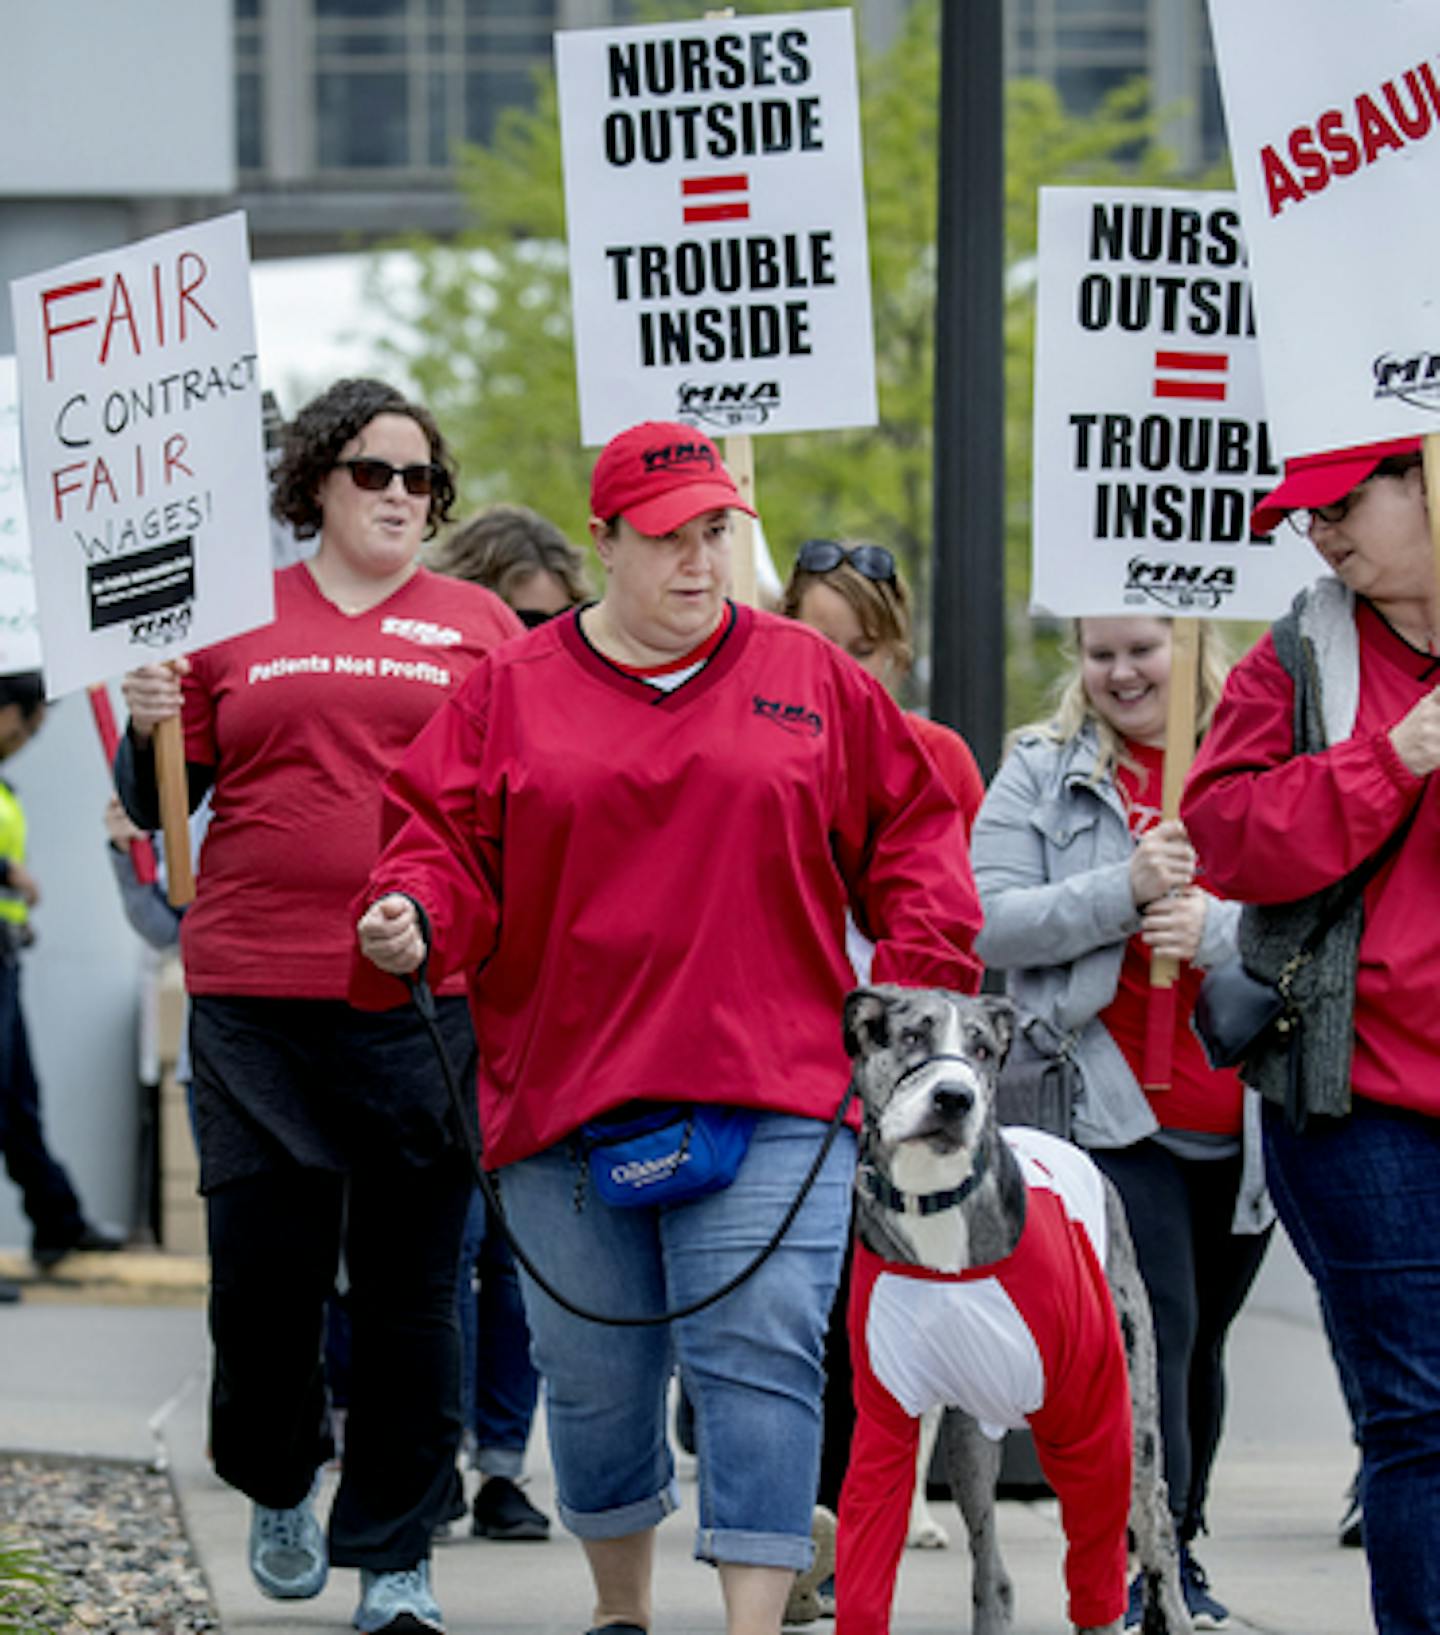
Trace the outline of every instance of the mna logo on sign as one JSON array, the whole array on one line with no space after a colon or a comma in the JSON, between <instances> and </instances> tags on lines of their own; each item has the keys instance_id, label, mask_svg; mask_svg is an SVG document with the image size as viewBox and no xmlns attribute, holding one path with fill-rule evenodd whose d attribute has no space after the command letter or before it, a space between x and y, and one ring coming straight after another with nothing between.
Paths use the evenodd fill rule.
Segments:
<instances>
[{"instance_id":1,"label":"mna logo on sign","mask_svg":"<svg viewBox=\"0 0 1440 1635\"><path fill-rule=\"evenodd\" d=\"M1224 402L1227 395L1227 381L1222 378L1228 371L1228 357L1225 353L1165 350L1158 350L1155 355L1155 375L1153 393L1156 398Z\"/></svg>"},{"instance_id":2,"label":"mna logo on sign","mask_svg":"<svg viewBox=\"0 0 1440 1635\"><path fill-rule=\"evenodd\" d=\"M1127 603L1151 601L1169 610L1181 613L1192 613L1198 610L1216 610L1236 589L1235 569L1231 566L1134 557L1128 562L1124 596Z\"/></svg>"},{"instance_id":3,"label":"mna logo on sign","mask_svg":"<svg viewBox=\"0 0 1440 1635\"><path fill-rule=\"evenodd\" d=\"M750 213L748 197L748 175L743 172L705 177L682 178L681 183L683 221L687 224L742 220L748 220ZM710 202L692 204L685 201L702 197Z\"/></svg>"},{"instance_id":4,"label":"mna logo on sign","mask_svg":"<svg viewBox=\"0 0 1440 1635\"><path fill-rule=\"evenodd\" d=\"M1375 386L1374 399L1395 398L1411 406L1433 412L1440 412L1440 352L1421 351L1410 355L1381 354L1372 364Z\"/></svg>"},{"instance_id":5,"label":"mna logo on sign","mask_svg":"<svg viewBox=\"0 0 1440 1635\"><path fill-rule=\"evenodd\" d=\"M781 390L778 382L770 381L752 385L744 382L724 385L699 385L680 383L677 392L677 417L687 422L706 424L727 430L764 425L781 406Z\"/></svg>"}]
</instances>

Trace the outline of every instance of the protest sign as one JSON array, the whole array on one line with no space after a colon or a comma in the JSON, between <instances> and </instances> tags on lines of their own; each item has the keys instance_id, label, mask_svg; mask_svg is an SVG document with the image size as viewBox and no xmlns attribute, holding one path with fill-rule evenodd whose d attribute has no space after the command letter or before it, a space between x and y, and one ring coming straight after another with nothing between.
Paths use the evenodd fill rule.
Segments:
<instances>
[{"instance_id":1,"label":"protest sign","mask_svg":"<svg viewBox=\"0 0 1440 1635\"><path fill-rule=\"evenodd\" d=\"M873 425L877 414L853 27L850 11L832 10L556 33L556 56L582 440L594 446L636 421L659 418L744 434Z\"/></svg>"},{"instance_id":2,"label":"protest sign","mask_svg":"<svg viewBox=\"0 0 1440 1635\"><path fill-rule=\"evenodd\" d=\"M244 216L239 213L160 235L11 283L18 365L27 511L47 682L52 698L146 663L253 628L274 617L260 399Z\"/></svg>"},{"instance_id":3,"label":"protest sign","mask_svg":"<svg viewBox=\"0 0 1440 1635\"><path fill-rule=\"evenodd\" d=\"M1253 262L1268 409L1281 456L1440 431L1440 309L1433 268L1440 242L1433 202L1440 194L1440 68L1434 0L1389 0L1382 6L1361 6L1347 0L1209 0L1238 194Z\"/></svg>"},{"instance_id":4,"label":"protest sign","mask_svg":"<svg viewBox=\"0 0 1440 1635\"><path fill-rule=\"evenodd\" d=\"M0 357L0 675L41 667L41 654L25 508L20 442L17 373L14 357Z\"/></svg>"},{"instance_id":5,"label":"protest sign","mask_svg":"<svg viewBox=\"0 0 1440 1635\"><path fill-rule=\"evenodd\" d=\"M1246 257L1235 196L1223 193L1076 187L1041 190L1034 421L1032 606L1058 615L1144 614L1253 619L1276 617L1317 568L1309 544L1284 526L1269 538L1251 538L1248 519L1254 503L1278 481L1278 464L1264 413Z\"/></svg>"}]
</instances>

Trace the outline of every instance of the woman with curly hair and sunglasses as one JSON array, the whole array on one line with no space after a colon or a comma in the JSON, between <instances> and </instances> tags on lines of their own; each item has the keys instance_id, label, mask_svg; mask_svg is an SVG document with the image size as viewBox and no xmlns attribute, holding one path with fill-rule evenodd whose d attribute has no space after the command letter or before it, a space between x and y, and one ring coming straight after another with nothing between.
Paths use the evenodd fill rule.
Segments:
<instances>
[{"instance_id":1,"label":"woman with curly hair and sunglasses","mask_svg":"<svg viewBox=\"0 0 1440 1635\"><path fill-rule=\"evenodd\" d=\"M250 1569L260 1591L276 1599L307 1599L321 1592L330 1564L361 1568L361 1631L441 1629L427 1574L432 1529L453 1506L460 1419L454 1277L471 1182L423 1032L409 1010L362 1016L344 1003L351 941L348 902L366 879L380 831L381 782L438 707L489 652L522 628L494 594L420 567L419 549L453 505L453 460L430 412L377 380L335 383L295 417L274 475L273 511L301 537L319 536L314 556L277 574L275 622L168 665L145 667L124 678L131 721L116 764L121 798L142 827L158 826L152 735L161 720L181 715L192 802L212 791L213 816L181 942L192 1011L193 1088L211 1261L210 1325L215 1354L210 1440L217 1474L251 1498ZM322 1315L343 1248L352 1321L352 1376L343 1469L325 1537L311 1507L315 1473L331 1455L320 1360ZM459 981L441 988L442 1025L457 1061L473 1056L473 1038Z\"/></svg>"}]
</instances>

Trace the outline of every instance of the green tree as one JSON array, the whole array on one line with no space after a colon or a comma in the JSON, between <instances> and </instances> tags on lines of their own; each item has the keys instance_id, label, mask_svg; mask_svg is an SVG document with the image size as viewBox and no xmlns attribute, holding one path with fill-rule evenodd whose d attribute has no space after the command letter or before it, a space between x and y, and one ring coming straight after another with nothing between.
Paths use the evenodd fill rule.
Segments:
<instances>
[{"instance_id":1,"label":"green tree","mask_svg":"<svg viewBox=\"0 0 1440 1635\"><path fill-rule=\"evenodd\" d=\"M413 239L414 282L398 280L375 263L370 290L398 326L386 360L407 370L458 446L465 503L523 499L582 538L590 457L580 449L565 256L561 160L555 83L542 75L533 110L507 110L491 145L464 151L460 178L473 226L453 245ZM807 535L844 534L874 538L894 548L917 592L923 645L930 551L939 58L939 0L918 0L887 50L861 53L861 97L880 421L870 429L756 439L757 493L771 547L783 567ZM1183 180L1156 139L1157 119L1141 82L1114 94L1091 116L1067 114L1050 85L1011 80L1006 102L1006 371L1008 691L1012 721L1038 710L1053 657L1053 633L1036 632L1027 615L1036 191L1045 184L1116 181L1171 186ZM682 7L650 6L649 15L680 15Z\"/></svg>"}]
</instances>

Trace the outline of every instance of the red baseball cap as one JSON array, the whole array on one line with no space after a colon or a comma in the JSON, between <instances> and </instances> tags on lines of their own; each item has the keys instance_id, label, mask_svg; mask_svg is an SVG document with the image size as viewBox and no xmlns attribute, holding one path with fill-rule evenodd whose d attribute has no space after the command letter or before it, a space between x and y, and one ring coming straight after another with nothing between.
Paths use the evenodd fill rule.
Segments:
<instances>
[{"instance_id":1,"label":"red baseball cap","mask_svg":"<svg viewBox=\"0 0 1440 1635\"><path fill-rule=\"evenodd\" d=\"M648 421L613 436L598 458L591 479L591 515L606 521L622 513L638 532L654 537L666 535L701 513L724 508L740 509L753 516L758 513L742 497L726 469L714 442L697 429L682 424Z\"/></svg>"},{"instance_id":2,"label":"red baseball cap","mask_svg":"<svg viewBox=\"0 0 1440 1635\"><path fill-rule=\"evenodd\" d=\"M1421 453L1422 439L1414 437L1349 447L1285 460L1285 478L1252 513L1250 528L1253 535L1269 534L1291 510L1334 504L1372 474L1379 463L1387 458Z\"/></svg>"}]
</instances>

